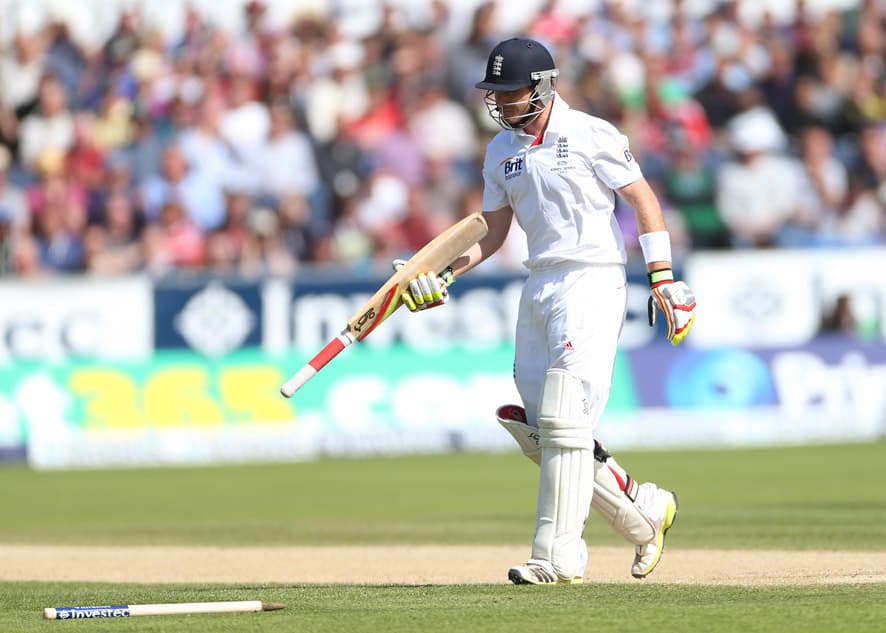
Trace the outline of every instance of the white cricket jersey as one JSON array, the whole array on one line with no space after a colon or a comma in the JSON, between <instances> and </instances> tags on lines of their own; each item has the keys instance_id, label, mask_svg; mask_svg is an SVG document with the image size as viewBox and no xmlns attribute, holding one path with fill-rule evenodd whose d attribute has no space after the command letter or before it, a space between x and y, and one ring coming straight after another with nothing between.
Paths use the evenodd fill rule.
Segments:
<instances>
[{"instance_id":1,"label":"white cricket jersey","mask_svg":"<svg viewBox=\"0 0 886 633\"><path fill-rule=\"evenodd\" d=\"M628 139L607 121L570 108L557 94L548 123L540 143L535 144L536 138L521 131L507 130L498 133L488 145L483 170L484 183L483 210L488 213L510 205L527 237L528 257L524 264L531 270L569 262L599 264L625 264L626 255L621 231L614 216L615 190L642 178L642 172L629 150Z\"/></svg>"}]
</instances>

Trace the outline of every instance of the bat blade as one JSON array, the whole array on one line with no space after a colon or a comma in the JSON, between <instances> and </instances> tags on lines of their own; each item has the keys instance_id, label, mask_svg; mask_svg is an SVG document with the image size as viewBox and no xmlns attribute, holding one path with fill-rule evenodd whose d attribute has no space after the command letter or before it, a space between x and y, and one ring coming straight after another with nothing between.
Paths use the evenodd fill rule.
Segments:
<instances>
[{"instance_id":1,"label":"bat blade","mask_svg":"<svg viewBox=\"0 0 886 633\"><path fill-rule=\"evenodd\" d=\"M388 279L369 301L348 321L348 328L358 341L363 339L394 312L401 304L400 297L408 287L410 280L423 273L430 272L440 273L471 246L484 237L488 230L485 220L480 212L469 215L434 238L414 255Z\"/></svg>"},{"instance_id":2,"label":"bat blade","mask_svg":"<svg viewBox=\"0 0 886 633\"><path fill-rule=\"evenodd\" d=\"M310 361L290 378L280 389L282 396L290 397L331 360L346 347L353 343L364 339L402 304L401 295L408 287L410 280L420 274L431 272L440 273L469 248L485 236L488 228L482 213L476 212L464 218L437 236L415 254L387 280L375 294L351 317L342 333L331 341Z\"/></svg>"}]
</instances>

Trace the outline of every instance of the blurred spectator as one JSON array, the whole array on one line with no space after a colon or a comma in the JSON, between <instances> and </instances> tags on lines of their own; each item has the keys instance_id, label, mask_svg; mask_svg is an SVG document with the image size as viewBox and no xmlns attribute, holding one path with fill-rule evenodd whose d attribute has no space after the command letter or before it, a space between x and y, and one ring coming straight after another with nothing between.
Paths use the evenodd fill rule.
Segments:
<instances>
[{"instance_id":1,"label":"blurred spectator","mask_svg":"<svg viewBox=\"0 0 886 633\"><path fill-rule=\"evenodd\" d=\"M37 243L41 266L48 270L58 272L72 272L84 270L86 262L84 230L86 226L86 213L84 207L73 207L62 195L49 195L35 219Z\"/></svg>"},{"instance_id":2,"label":"blurred spectator","mask_svg":"<svg viewBox=\"0 0 886 633\"><path fill-rule=\"evenodd\" d=\"M845 203L834 209L823 218L819 226L819 243L823 246L852 246L871 245L886 242L886 197L879 194L877 190L870 187L866 178L860 174L853 173L849 178L847 199Z\"/></svg>"},{"instance_id":3,"label":"blurred spectator","mask_svg":"<svg viewBox=\"0 0 886 633\"><path fill-rule=\"evenodd\" d=\"M198 59L208 40L208 29L199 10L194 5L188 5L185 10L182 33L181 38L172 46L171 57L175 60L184 60L188 62L192 62Z\"/></svg>"},{"instance_id":4,"label":"blurred spectator","mask_svg":"<svg viewBox=\"0 0 886 633\"><path fill-rule=\"evenodd\" d=\"M248 163L254 159L267 139L270 126L270 120L267 105L257 100L257 89L251 76L241 72L231 78L228 94L228 105L220 120L219 129L222 137L230 146L239 160Z\"/></svg>"},{"instance_id":5,"label":"blurred spectator","mask_svg":"<svg viewBox=\"0 0 886 633\"><path fill-rule=\"evenodd\" d=\"M328 226L319 227L311 221L311 212L310 207L306 200L298 194L290 193L282 196L278 201L280 228L284 246L293 259L298 262L309 262L316 259L316 251L318 243L322 241L328 231Z\"/></svg>"},{"instance_id":6,"label":"blurred spectator","mask_svg":"<svg viewBox=\"0 0 886 633\"><path fill-rule=\"evenodd\" d=\"M698 249L719 249L728 247L730 239L729 232L716 206L716 170L690 143L680 143L675 146L664 174L664 197L675 206L676 210L683 218L692 247Z\"/></svg>"},{"instance_id":7,"label":"blurred spectator","mask_svg":"<svg viewBox=\"0 0 886 633\"><path fill-rule=\"evenodd\" d=\"M249 182L249 178L229 142L221 135L221 123L226 110L225 102L220 95L205 95L198 107L198 115L195 125L185 128L178 137L178 145L185 160L191 165L199 165L200 172L220 188L229 185L237 185L243 187Z\"/></svg>"},{"instance_id":8,"label":"blurred spectator","mask_svg":"<svg viewBox=\"0 0 886 633\"><path fill-rule=\"evenodd\" d=\"M243 8L246 26L244 33L234 42L228 53L227 64L229 69L235 73L253 77L262 75L266 69L266 54L269 43L268 30L266 26L267 4L259 0L248 0Z\"/></svg>"},{"instance_id":9,"label":"blurred spectator","mask_svg":"<svg viewBox=\"0 0 886 633\"><path fill-rule=\"evenodd\" d=\"M48 204L55 204L63 210L70 209L86 210L88 206L88 197L86 191L80 182L68 177L66 170L66 155L56 150L47 150L41 156L36 166L38 181L27 189L28 202L32 217L39 215Z\"/></svg>"},{"instance_id":10,"label":"blurred spectator","mask_svg":"<svg viewBox=\"0 0 886 633\"><path fill-rule=\"evenodd\" d=\"M140 238L140 225L130 198L122 192L115 192L107 199L102 215L104 220L99 224L93 225L87 231L85 244L88 270L94 273L106 275L118 275L132 272L141 268L144 263L143 250Z\"/></svg>"},{"instance_id":11,"label":"blurred spectator","mask_svg":"<svg viewBox=\"0 0 886 633\"><path fill-rule=\"evenodd\" d=\"M134 181L140 183L145 182L159 175L165 143L160 136L151 117L142 115L135 117L133 122L134 126L133 140L130 144L114 153L109 159L112 165L125 165Z\"/></svg>"},{"instance_id":12,"label":"blurred spectator","mask_svg":"<svg viewBox=\"0 0 886 633\"><path fill-rule=\"evenodd\" d=\"M7 175L11 162L11 154L5 146L0 145L0 276L15 271L14 258L14 251L15 241L21 239L27 232L30 226L30 217L25 193L15 185L9 182Z\"/></svg>"},{"instance_id":13,"label":"blurred spectator","mask_svg":"<svg viewBox=\"0 0 886 633\"><path fill-rule=\"evenodd\" d=\"M373 236L364 229L358 219L358 203L356 197L350 197L343 200L338 215L333 224L331 232L318 247L319 260L324 261L330 261L339 262L345 265L366 264L372 257L375 246Z\"/></svg>"},{"instance_id":14,"label":"blurred spectator","mask_svg":"<svg viewBox=\"0 0 886 633\"><path fill-rule=\"evenodd\" d=\"M318 76L307 91L306 113L310 134L322 144L333 140L342 126L359 118L366 112L369 102L366 81L360 70L363 62L363 51L357 42L341 41L326 49L323 61L329 73Z\"/></svg>"},{"instance_id":15,"label":"blurred spectator","mask_svg":"<svg viewBox=\"0 0 886 633\"><path fill-rule=\"evenodd\" d=\"M844 293L837 296L832 305L823 315L820 326L820 334L838 334L866 341L877 340L880 336L881 323L880 318L881 310L878 306L878 300L872 293L860 292L852 295Z\"/></svg>"},{"instance_id":16,"label":"blurred spectator","mask_svg":"<svg viewBox=\"0 0 886 633\"><path fill-rule=\"evenodd\" d=\"M132 56L139 46L141 29L141 17L137 7L130 6L122 9L116 29L107 42L104 48L105 62L110 68L118 68L123 66Z\"/></svg>"},{"instance_id":17,"label":"blurred spectator","mask_svg":"<svg viewBox=\"0 0 886 633\"><path fill-rule=\"evenodd\" d=\"M372 166L376 169L392 173L410 186L429 186L428 162L423 154L423 149L415 135L404 129L396 129L384 137L371 154Z\"/></svg>"},{"instance_id":18,"label":"blurred spectator","mask_svg":"<svg viewBox=\"0 0 886 633\"><path fill-rule=\"evenodd\" d=\"M50 15L46 33L48 48L46 54L45 65L47 72L56 77L64 86L71 102L79 106L76 99L86 62L80 46L72 38L68 25L60 15Z\"/></svg>"},{"instance_id":19,"label":"blurred spectator","mask_svg":"<svg viewBox=\"0 0 886 633\"><path fill-rule=\"evenodd\" d=\"M376 173L367 183L365 192L357 206L355 218L360 229L369 235L375 246L374 256L382 260L397 257L400 253L400 245L390 238L398 234L396 228L406 215L408 202L408 186L393 175L385 173Z\"/></svg>"},{"instance_id":20,"label":"blurred spectator","mask_svg":"<svg viewBox=\"0 0 886 633\"><path fill-rule=\"evenodd\" d=\"M239 251L231 235L223 229L218 229L208 233L206 237L206 257L205 266L207 271L211 274L231 275L236 273L239 260Z\"/></svg>"},{"instance_id":21,"label":"blurred spectator","mask_svg":"<svg viewBox=\"0 0 886 633\"><path fill-rule=\"evenodd\" d=\"M332 194L337 201L336 206L340 208L342 200L350 198L356 193L360 185L361 179L368 173L370 160L353 141L347 138L341 130L337 130L334 138L329 142L318 147L317 158L322 180L331 188ZM395 167L389 171L396 171Z\"/></svg>"},{"instance_id":22,"label":"blurred spectator","mask_svg":"<svg viewBox=\"0 0 886 633\"><path fill-rule=\"evenodd\" d=\"M853 171L859 173L863 178L867 186L877 188L886 185L886 124L881 124L875 125L868 125L862 130L859 140L859 154L853 167Z\"/></svg>"},{"instance_id":23,"label":"blurred spectator","mask_svg":"<svg viewBox=\"0 0 886 633\"><path fill-rule=\"evenodd\" d=\"M340 124L345 135L360 147L363 151L371 153L384 143L385 139L402 127L403 116L396 99L387 86L379 81L373 81L367 85L367 103L362 115L347 121L342 120Z\"/></svg>"},{"instance_id":24,"label":"blurred spectator","mask_svg":"<svg viewBox=\"0 0 886 633\"><path fill-rule=\"evenodd\" d=\"M832 308L823 315L820 327L820 332L827 334L834 334L855 335L857 326L855 318L852 312L850 298L847 294L841 294L836 299Z\"/></svg>"},{"instance_id":25,"label":"blurred spectator","mask_svg":"<svg viewBox=\"0 0 886 633\"><path fill-rule=\"evenodd\" d=\"M256 277L265 275L284 276L292 274L296 267L296 261L286 248L280 228L279 219L275 211L266 207L260 207L251 214L249 224L251 230L244 248L240 271L246 277Z\"/></svg>"},{"instance_id":26,"label":"blurred spectator","mask_svg":"<svg viewBox=\"0 0 886 633\"><path fill-rule=\"evenodd\" d=\"M184 5L181 25L151 26L144 3L100 5L118 21L105 40L80 32L98 6L82 6L82 22L67 24L62 12L50 11L44 25L15 31L0 57L0 228L0 273L27 276L86 269L104 274L203 268L238 274L289 274L301 263L363 266L416 249L424 239L480 205L477 148L496 132L475 86L493 44L522 30L551 44L561 74L558 89L563 99L621 124L666 210L678 258L684 230L695 248L880 244L886 242L886 70L883 8L876 0L845 6L829 0L820 8L801 1L784 14L772 8L758 14L733 1L690 6L678 0L656 7L633 3L567 4L546 0L521 8L519 19L500 2L427 0L415 5L369 0L364 16L345 14L336 3L320 2L291 9L287 24L277 4L237 0L242 28L228 28L211 3ZM500 266L518 267L525 245L515 238L511 255L495 259ZM32 3L37 16L44 3Z\"/></svg>"},{"instance_id":27,"label":"blurred spectator","mask_svg":"<svg viewBox=\"0 0 886 633\"><path fill-rule=\"evenodd\" d=\"M740 247L771 247L778 244L780 231L800 212L800 180L801 167L798 160L780 154L785 144L785 138L770 110L760 106L735 117L730 123L730 140L737 157L721 167L717 175L717 203L724 221L731 231L734 245Z\"/></svg>"},{"instance_id":28,"label":"blurred spectator","mask_svg":"<svg viewBox=\"0 0 886 633\"><path fill-rule=\"evenodd\" d=\"M778 38L772 38L768 43L768 51L770 62L769 68L757 84L761 91L767 104L773 111L781 127L788 132L794 132L801 121L801 116L795 98L798 79L793 61L793 52L788 42Z\"/></svg>"},{"instance_id":29,"label":"blurred spectator","mask_svg":"<svg viewBox=\"0 0 886 633\"><path fill-rule=\"evenodd\" d=\"M177 199L171 198L162 203L157 222L145 228L146 263L149 271L159 275L177 267L194 269L203 266L205 262L206 239L203 232L188 216L183 205Z\"/></svg>"},{"instance_id":30,"label":"blurred spectator","mask_svg":"<svg viewBox=\"0 0 886 633\"><path fill-rule=\"evenodd\" d=\"M826 217L837 215L844 204L847 192L847 171L843 164L838 161L834 155L833 140L829 131L823 127L811 126L802 131L799 138L800 150L800 157L803 163L803 171L800 189L802 197L802 214L806 225L814 228L820 225Z\"/></svg>"},{"instance_id":31,"label":"blurred spectator","mask_svg":"<svg viewBox=\"0 0 886 633\"><path fill-rule=\"evenodd\" d=\"M13 154L17 154L18 148L18 120L15 115L14 111L0 101L0 144Z\"/></svg>"},{"instance_id":32,"label":"blurred spectator","mask_svg":"<svg viewBox=\"0 0 886 633\"><path fill-rule=\"evenodd\" d=\"M161 176L150 179L144 184L142 193L147 221L152 223L161 220L161 210L171 202L180 203L187 216L201 230L210 231L221 226L225 220L225 204L223 191L214 174L198 167L199 163L189 164L180 147L172 144L163 153Z\"/></svg>"},{"instance_id":33,"label":"blurred spectator","mask_svg":"<svg viewBox=\"0 0 886 633\"><path fill-rule=\"evenodd\" d=\"M724 59L719 61L713 78L696 93L696 98L703 108L710 125L716 129L723 130L731 119L739 113L738 94L747 89L751 78L744 72L742 68Z\"/></svg>"},{"instance_id":34,"label":"blurred spectator","mask_svg":"<svg viewBox=\"0 0 886 633\"><path fill-rule=\"evenodd\" d=\"M432 239L443 229L428 210L426 197L422 188L416 187L409 189L405 215L394 225L394 232L391 236L390 240L398 245L403 255L410 256Z\"/></svg>"},{"instance_id":35,"label":"blurred spectator","mask_svg":"<svg viewBox=\"0 0 886 633\"><path fill-rule=\"evenodd\" d=\"M108 182L105 170L105 156L101 149L93 142L93 129L94 121L90 113L81 112L74 116L74 143L66 157L65 170L68 178L73 182L83 187L86 198L87 212L91 222L99 218L97 209L102 203Z\"/></svg>"},{"instance_id":36,"label":"blurred spectator","mask_svg":"<svg viewBox=\"0 0 886 633\"><path fill-rule=\"evenodd\" d=\"M250 220L253 209L253 200L247 192L237 189L229 189L225 195L225 222L223 228L235 253L237 262L240 262L251 232Z\"/></svg>"},{"instance_id":37,"label":"blurred spectator","mask_svg":"<svg viewBox=\"0 0 886 633\"><path fill-rule=\"evenodd\" d=\"M127 99L109 90L102 99L99 111L92 125L91 134L91 140L98 147L105 151L112 151L125 146L131 142L133 136L132 109L132 103Z\"/></svg>"},{"instance_id":38,"label":"blurred spectator","mask_svg":"<svg viewBox=\"0 0 886 633\"><path fill-rule=\"evenodd\" d=\"M426 84L414 110L409 113L408 120L409 130L417 141L427 159L458 162L468 162L476 157L478 140L472 120L463 107L447 97L440 84Z\"/></svg>"},{"instance_id":39,"label":"blurred spectator","mask_svg":"<svg viewBox=\"0 0 886 633\"><path fill-rule=\"evenodd\" d=\"M22 123L20 131L20 145L19 150L22 163L27 167L33 168L42 154L47 151L58 151L65 152L70 149L74 141L74 126L72 113L67 109L67 96L62 84L49 75L43 79L39 91L38 107L36 112L26 117Z\"/></svg>"},{"instance_id":40,"label":"blurred spectator","mask_svg":"<svg viewBox=\"0 0 886 633\"><path fill-rule=\"evenodd\" d=\"M449 91L458 102L479 103L478 91L473 86L484 74L489 52L501 38L495 27L495 2L481 2L474 10L468 35L465 40L448 49L448 83Z\"/></svg>"},{"instance_id":41,"label":"blurred spectator","mask_svg":"<svg viewBox=\"0 0 886 633\"><path fill-rule=\"evenodd\" d=\"M12 161L11 152L4 146L0 145L0 222L6 226L20 229L29 225L29 212L27 199L23 190L8 180L8 174Z\"/></svg>"},{"instance_id":42,"label":"blurred spectator","mask_svg":"<svg viewBox=\"0 0 886 633\"><path fill-rule=\"evenodd\" d=\"M0 93L3 105L12 109L18 119L24 118L36 104L45 68L44 46L40 34L19 31L13 36L12 50L0 59Z\"/></svg>"},{"instance_id":43,"label":"blurred spectator","mask_svg":"<svg viewBox=\"0 0 886 633\"><path fill-rule=\"evenodd\" d=\"M17 235L11 244L10 261L16 276L26 279L44 276L48 272L43 267L41 263L40 251L37 239L28 234Z\"/></svg>"},{"instance_id":44,"label":"blurred spectator","mask_svg":"<svg viewBox=\"0 0 886 633\"><path fill-rule=\"evenodd\" d=\"M317 193L320 183L317 165L310 139L302 132L295 127L290 104L278 101L271 105L269 135L264 145L255 156L255 171L259 192L278 198L292 193L307 197Z\"/></svg>"}]
</instances>

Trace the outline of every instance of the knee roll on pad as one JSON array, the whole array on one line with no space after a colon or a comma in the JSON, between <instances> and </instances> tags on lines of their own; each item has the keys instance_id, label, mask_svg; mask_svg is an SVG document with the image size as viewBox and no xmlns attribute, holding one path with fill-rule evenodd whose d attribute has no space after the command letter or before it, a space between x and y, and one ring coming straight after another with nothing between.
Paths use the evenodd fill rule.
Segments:
<instances>
[{"instance_id":1,"label":"knee roll on pad","mask_svg":"<svg viewBox=\"0 0 886 633\"><path fill-rule=\"evenodd\" d=\"M503 405L496 410L496 417L498 421L511 435L517 442L523 453L527 457L539 466L541 462L541 449L539 445L539 433L537 428L530 426L527 422L524 408L517 405Z\"/></svg>"},{"instance_id":2,"label":"knee roll on pad","mask_svg":"<svg viewBox=\"0 0 886 633\"><path fill-rule=\"evenodd\" d=\"M594 447L593 436L594 413L587 392L585 382L570 372L560 369L549 369L546 374L538 410L539 445L543 448L577 448L593 451Z\"/></svg>"}]
</instances>

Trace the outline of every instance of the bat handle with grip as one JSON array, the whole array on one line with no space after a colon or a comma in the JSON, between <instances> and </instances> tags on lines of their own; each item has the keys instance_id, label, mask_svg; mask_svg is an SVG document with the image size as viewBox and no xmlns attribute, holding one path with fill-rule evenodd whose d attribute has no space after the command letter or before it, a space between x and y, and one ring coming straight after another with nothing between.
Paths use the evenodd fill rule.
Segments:
<instances>
[{"instance_id":1,"label":"bat handle with grip","mask_svg":"<svg viewBox=\"0 0 886 633\"><path fill-rule=\"evenodd\" d=\"M333 339L316 355L283 384L280 391L284 397L289 398L339 353L357 340L347 327L343 332Z\"/></svg>"}]
</instances>

